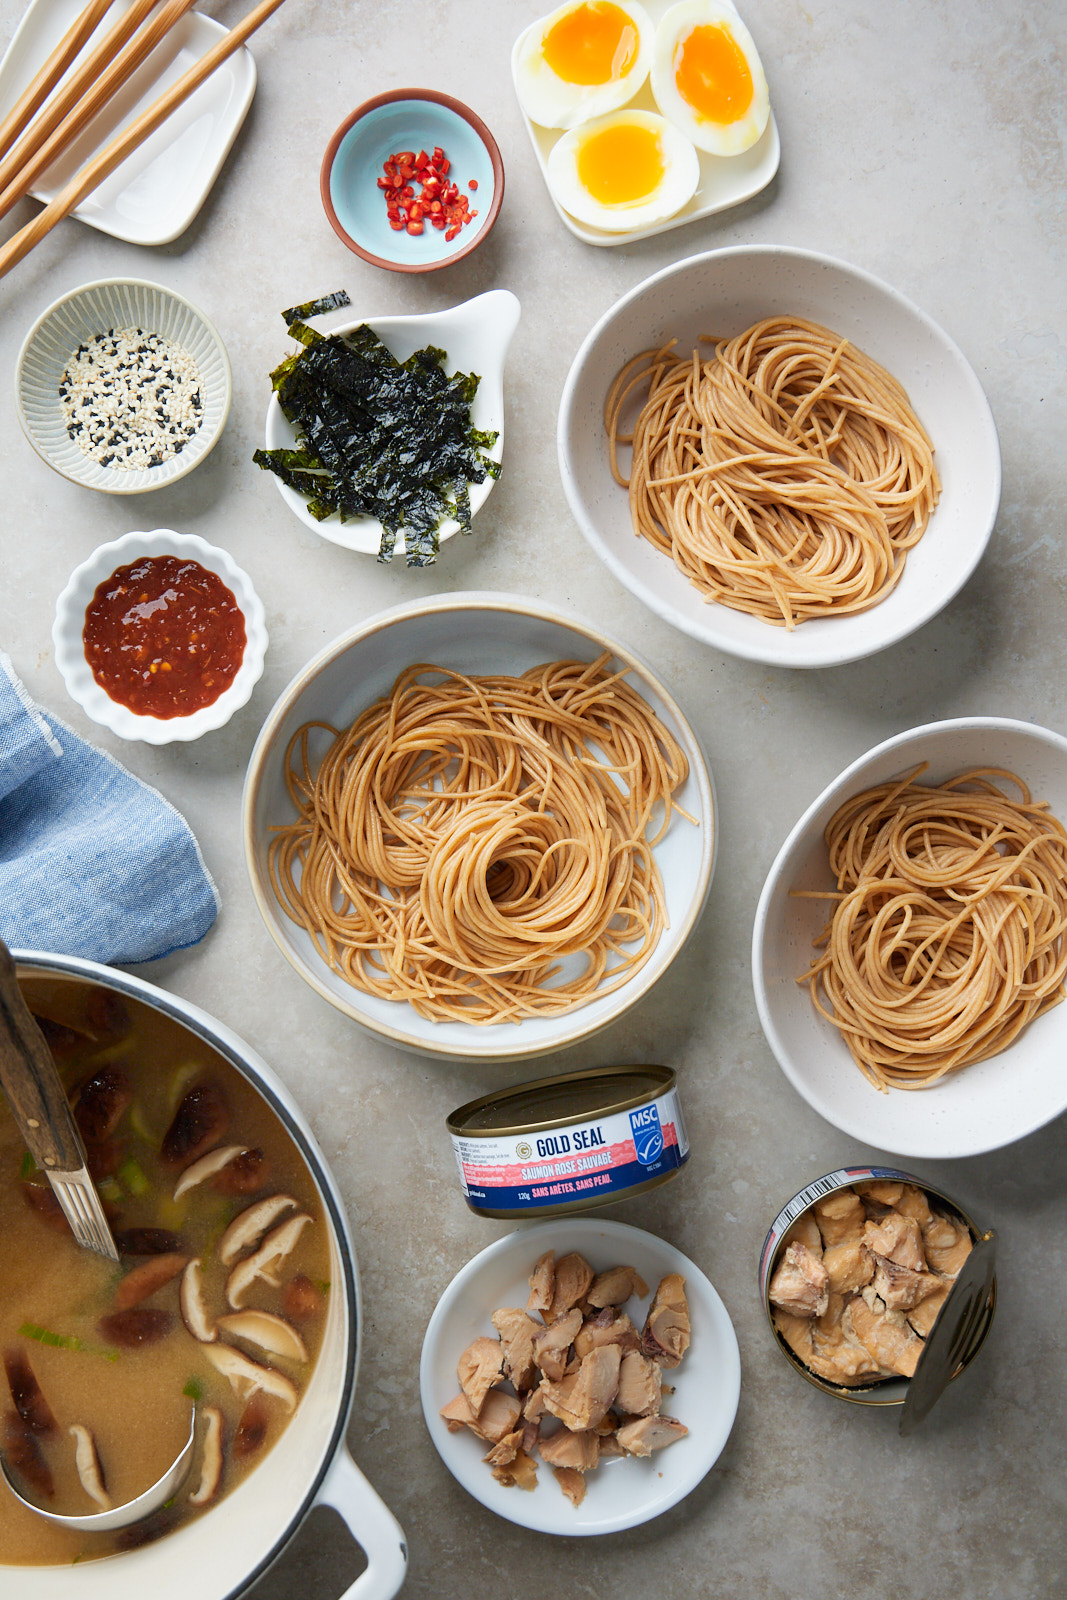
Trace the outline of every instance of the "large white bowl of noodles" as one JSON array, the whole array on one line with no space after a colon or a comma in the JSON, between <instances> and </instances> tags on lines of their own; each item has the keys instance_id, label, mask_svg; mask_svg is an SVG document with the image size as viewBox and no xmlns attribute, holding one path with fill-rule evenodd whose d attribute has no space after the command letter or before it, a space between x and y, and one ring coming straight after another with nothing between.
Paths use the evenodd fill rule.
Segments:
<instances>
[{"instance_id":1,"label":"large white bowl of noodles","mask_svg":"<svg viewBox=\"0 0 1067 1600\"><path fill-rule=\"evenodd\" d=\"M730 655L776 665L816 668L857 660L894 644L933 618L953 598L978 565L993 528L1000 497L1000 454L994 419L976 374L952 339L908 298L863 270L821 254L777 246L741 246L694 256L663 269L624 295L593 327L576 355L564 388L558 419L558 455L563 486L575 518L592 548L620 582L665 620L693 637ZM670 557L633 531L627 492L613 478L604 419L605 401L617 372L633 357L677 339L677 351L688 358L699 337L732 338L766 317L790 315L823 325L848 339L901 383L932 444L942 494L924 535L909 552L902 578L881 601L854 614L813 617L788 630L701 595ZM621 450L620 465L628 471L628 450Z\"/></svg>"},{"instance_id":2,"label":"large white bowl of noodles","mask_svg":"<svg viewBox=\"0 0 1067 1600\"><path fill-rule=\"evenodd\" d=\"M1052 815L1067 827L1067 739L1054 731L1010 719L972 717L930 724L899 734L857 758L805 811L779 850L761 892L753 930L752 965L754 991L764 1034L786 1077L809 1104L833 1126L879 1149L911 1157L954 1159L1003 1147L1041 1128L1067 1108L1067 1005L1057 1005L1038 1017L1002 1052L971 1064L925 1088L878 1090L861 1072L836 1026L817 1013L804 977L816 952L815 942L832 914L831 901L798 896L795 891L834 890L824 832L829 821L847 799L929 763L916 782L933 785L976 768L1005 768L1025 781L1034 800L1047 802Z\"/></svg>"},{"instance_id":3,"label":"large white bowl of noodles","mask_svg":"<svg viewBox=\"0 0 1067 1600\"><path fill-rule=\"evenodd\" d=\"M496 1061L541 1056L587 1038L615 1021L647 994L685 944L705 904L714 865L717 834L713 783L695 733L667 689L638 657L574 616L521 597L491 593L455 593L403 605L370 618L330 644L293 679L268 716L251 757L244 790L243 819L246 861L257 906L280 952L319 995L370 1032L399 1047L445 1058ZM667 918L651 956L609 992L594 992L580 1004L557 1015L528 1015L517 1021L432 1020L406 1001L366 992L330 966L309 932L284 910L271 879L269 854L273 830L299 815L286 781L286 750L298 728L315 720L346 729L362 711L389 693L400 672L420 662L470 675L519 675L538 664L561 661L595 662L603 654L679 743L688 762L688 775L673 798L694 820L676 814L652 853L662 881ZM582 958L566 956L561 976L570 979L582 970ZM320 762L331 736L315 734L312 764Z\"/></svg>"}]
</instances>

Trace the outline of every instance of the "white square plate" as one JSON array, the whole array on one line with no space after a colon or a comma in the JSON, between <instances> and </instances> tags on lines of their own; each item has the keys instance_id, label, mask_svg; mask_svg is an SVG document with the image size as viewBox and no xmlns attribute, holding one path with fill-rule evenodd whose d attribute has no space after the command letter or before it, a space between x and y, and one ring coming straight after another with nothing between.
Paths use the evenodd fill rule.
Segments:
<instances>
[{"instance_id":1,"label":"white square plate","mask_svg":"<svg viewBox=\"0 0 1067 1600\"><path fill-rule=\"evenodd\" d=\"M256 85L256 66L247 48L239 49L226 61L71 214L103 232L140 245L160 245L171 241L188 228L214 183L251 104ZM183 17L84 132L49 168L31 194L47 204L94 155L224 37L228 30L212 19L193 12ZM5 116L83 9L83 0L33 0L0 64L0 120ZM132 1L115 0L89 43L99 43Z\"/></svg>"},{"instance_id":2,"label":"white square plate","mask_svg":"<svg viewBox=\"0 0 1067 1600\"><path fill-rule=\"evenodd\" d=\"M768 125L755 145L738 156L725 158L697 149L701 177L695 194L679 212L662 222L628 232L610 232L585 225L568 214L556 201L549 188L550 198L562 222L576 237L591 245L606 247L629 243L664 232L740 204L766 188L777 171L780 160L780 140L772 108ZM520 109L547 187L547 160L564 130L544 128L531 122L522 108L520 98ZM624 108L659 112L647 78L640 91L627 102ZM654 26L675 0L642 0ZM540 17L518 36L512 51L512 81L521 45L531 29L540 23Z\"/></svg>"}]
</instances>

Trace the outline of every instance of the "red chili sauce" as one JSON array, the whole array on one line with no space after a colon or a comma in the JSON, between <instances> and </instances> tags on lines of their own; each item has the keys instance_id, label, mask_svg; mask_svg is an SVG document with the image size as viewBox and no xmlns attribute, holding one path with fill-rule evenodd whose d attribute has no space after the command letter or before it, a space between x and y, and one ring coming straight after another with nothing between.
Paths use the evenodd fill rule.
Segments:
<instances>
[{"instance_id":1,"label":"red chili sauce","mask_svg":"<svg viewBox=\"0 0 1067 1600\"><path fill-rule=\"evenodd\" d=\"M167 555L147 558L120 568L99 585L86 611L83 639L86 658L96 681L112 699L137 714L166 719L187 715L213 703L232 683L240 667L246 643L245 621L230 588L214 573L197 562Z\"/></svg>"}]
</instances>

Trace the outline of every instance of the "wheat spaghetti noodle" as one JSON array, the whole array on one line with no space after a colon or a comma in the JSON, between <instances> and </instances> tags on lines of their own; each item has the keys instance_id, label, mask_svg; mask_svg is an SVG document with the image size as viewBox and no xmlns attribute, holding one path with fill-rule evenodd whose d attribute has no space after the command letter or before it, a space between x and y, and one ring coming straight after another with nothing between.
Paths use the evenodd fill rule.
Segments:
<instances>
[{"instance_id":1,"label":"wheat spaghetti noodle","mask_svg":"<svg viewBox=\"0 0 1067 1600\"><path fill-rule=\"evenodd\" d=\"M859 613L883 599L901 578L907 554L926 530L941 491L930 442L899 383L877 363L835 332L798 318L773 316L716 345L714 357L679 359L670 345L635 356L619 373L606 400L605 419L615 480L628 489L634 531L672 559L705 598L790 629L806 619ZM646 383L649 391L631 434L623 431L623 416L632 414L634 397ZM618 445L633 445L629 476L619 466Z\"/></svg>"},{"instance_id":2,"label":"wheat spaghetti noodle","mask_svg":"<svg viewBox=\"0 0 1067 1600\"><path fill-rule=\"evenodd\" d=\"M903 779L879 785L850 798L833 816L824 833L839 892L793 891L838 902L819 943L824 951L798 981L808 983L816 1009L839 1029L861 1071L879 1088L924 1088L960 1068L1004 1050L1031 1021L1063 999L1067 949L1067 833L1045 802L1033 801L1025 782L1009 771L991 768L968 771L935 787L916 783L921 766Z\"/></svg>"},{"instance_id":3,"label":"wheat spaghetti noodle","mask_svg":"<svg viewBox=\"0 0 1067 1600\"><path fill-rule=\"evenodd\" d=\"M296 732L286 753L286 781L299 818L274 830L269 849L270 882L288 915L306 929L330 967L365 993L405 1002L431 1020L488 1023L559 1014L618 987L650 958L667 920L663 888L652 850L671 822L674 792L689 774L685 752L640 696L607 667L606 654L594 663L561 660L536 667L521 676L469 676L427 665L414 665L399 676L391 690L342 731L311 722ZM324 735L331 739L321 760L313 754Z\"/></svg>"}]
</instances>

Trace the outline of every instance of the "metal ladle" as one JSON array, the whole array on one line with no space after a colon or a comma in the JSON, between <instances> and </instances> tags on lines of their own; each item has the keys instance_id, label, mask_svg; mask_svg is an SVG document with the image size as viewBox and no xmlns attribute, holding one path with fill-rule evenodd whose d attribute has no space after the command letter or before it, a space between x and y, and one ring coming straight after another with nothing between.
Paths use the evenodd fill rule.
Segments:
<instances>
[{"instance_id":1,"label":"metal ladle","mask_svg":"<svg viewBox=\"0 0 1067 1600\"><path fill-rule=\"evenodd\" d=\"M191 1467L195 1438L196 1409L194 1405L190 1423L189 1437L175 1461L153 1485L133 1500L107 1510L83 1515L64 1515L53 1512L25 1498L15 1486L1 1453L0 1471L13 1495L28 1509L54 1523L76 1532L106 1532L120 1529L144 1518L171 1499L182 1485Z\"/></svg>"}]
</instances>

